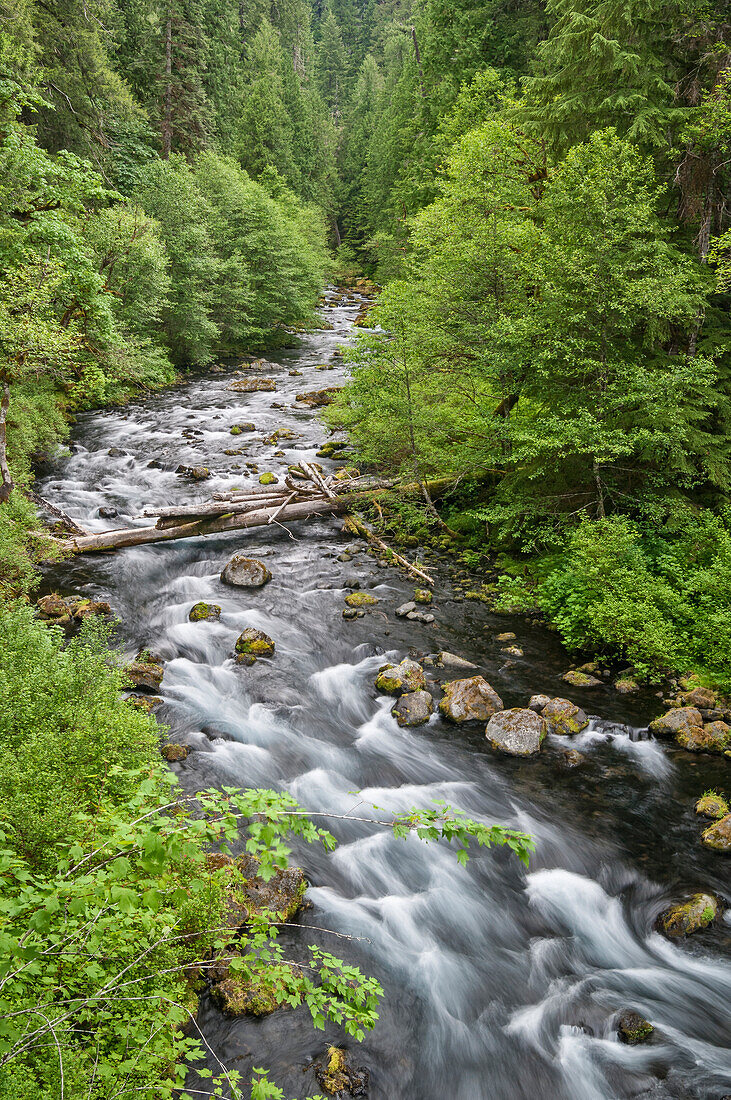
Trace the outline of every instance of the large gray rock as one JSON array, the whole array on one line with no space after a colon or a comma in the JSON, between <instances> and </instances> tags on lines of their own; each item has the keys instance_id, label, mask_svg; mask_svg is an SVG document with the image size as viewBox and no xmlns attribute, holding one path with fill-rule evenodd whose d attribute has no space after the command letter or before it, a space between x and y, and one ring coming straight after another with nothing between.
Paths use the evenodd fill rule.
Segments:
<instances>
[{"instance_id":1,"label":"large gray rock","mask_svg":"<svg viewBox=\"0 0 731 1100\"><path fill-rule=\"evenodd\" d=\"M575 704L565 698L556 698L550 700L543 708L541 712L547 723L550 732L561 735L572 735L580 732L588 726L589 722L584 712Z\"/></svg>"},{"instance_id":2,"label":"large gray rock","mask_svg":"<svg viewBox=\"0 0 731 1100\"><path fill-rule=\"evenodd\" d=\"M689 935L706 927L713 922L718 914L718 902L714 895L706 893L697 893L685 902L671 907L664 911L658 919L658 926L667 936L682 936Z\"/></svg>"},{"instance_id":3,"label":"large gray rock","mask_svg":"<svg viewBox=\"0 0 731 1100\"><path fill-rule=\"evenodd\" d=\"M528 756L538 753L547 732L547 725L542 716L527 708L514 708L509 710L501 711L492 716L486 727L486 736L492 747L508 754L518 756Z\"/></svg>"},{"instance_id":4,"label":"large gray rock","mask_svg":"<svg viewBox=\"0 0 731 1100\"><path fill-rule=\"evenodd\" d=\"M412 727L421 725L427 722L433 712L433 702L430 693L424 690L412 691L401 695L394 705L391 712L400 726Z\"/></svg>"},{"instance_id":5,"label":"large gray rock","mask_svg":"<svg viewBox=\"0 0 731 1100\"><path fill-rule=\"evenodd\" d=\"M693 707L682 707L672 709L665 714L651 722L649 728L651 733L659 737L674 737L681 733L687 737L702 735L703 727L703 719L699 710Z\"/></svg>"},{"instance_id":6,"label":"large gray rock","mask_svg":"<svg viewBox=\"0 0 731 1100\"><path fill-rule=\"evenodd\" d=\"M241 554L235 554L224 568L221 574L221 580L230 585L241 587L260 587L267 583L272 578L272 574L264 564L260 561Z\"/></svg>"},{"instance_id":7,"label":"large gray rock","mask_svg":"<svg viewBox=\"0 0 731 1100\"><path fill-rule=\"evenodd\" d=\"M416 662L406 657L399 665L388 665L381 669L375 681L375 686L384 693L394 695L399 695L409 692L415 692L426 688L426 678L422 667Z\"/></svg>"},{"instance_id":8,"label":"large gray rock","mask_svg":"<svg viewBox=\"0 0 731 1100\"><path fill-rule=\"evenodd\" d=\"M439 704L439 710L444 717L458 723L474 720L486 722L497 712L503 710L504 704L498 694L482 676L474 676L469 678L451 681L443 684L444 696Z\"/></svg>"}]
</instances>

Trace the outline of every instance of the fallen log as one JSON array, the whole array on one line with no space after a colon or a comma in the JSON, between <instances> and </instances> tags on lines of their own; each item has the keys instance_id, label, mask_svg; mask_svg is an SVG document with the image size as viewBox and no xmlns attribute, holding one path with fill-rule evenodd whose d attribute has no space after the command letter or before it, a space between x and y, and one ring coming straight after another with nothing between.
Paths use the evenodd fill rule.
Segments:
<instances>
[{"instance_id":1,"label":"fallen log","mask_svg":"<svg viewBox=\"0 0 731 1100\"><path fill-rule=\"evenodd\" d=\"M355 534L369 542L388 555L403 569L433 588L435 583L432 577L392 549L378 536L357 516L351 515L347 517L346 522L349 532Z\"/></svg>"}]
</instances>

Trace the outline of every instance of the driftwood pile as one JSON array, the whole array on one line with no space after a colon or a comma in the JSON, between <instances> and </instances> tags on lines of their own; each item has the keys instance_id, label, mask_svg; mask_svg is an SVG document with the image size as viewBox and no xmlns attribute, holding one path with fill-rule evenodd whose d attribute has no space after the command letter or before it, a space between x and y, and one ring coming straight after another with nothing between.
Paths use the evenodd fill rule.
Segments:
<instances>
[{"instance_id":1,"label":"driftwood pile","mask_svg":"<svg viewBox=\"0 0 731 1100\"><path fill-rule=\"evenodd\" d=\"M66 538L65 547L73 553L105 551L157 542L290 522L318 515L342 514L350 511L360 502L368 500L396 487L396 483L365 477L354 477L346 481L333 476L325 477L311 464L301 460L298 464L299 479L289 473L282 484L216 493L205 501L146 510L142 516L156 519L155 524L91 533L78 529ZM362 522L351 518L353 531L389 553L397 563L428 583L432 579L391 550ZM426 483L430 493L435 494L452 484L454 479L444 478ZM406 492L421 489L418 485L401 485L398 490Z\"/></svg>"}]
</instances>

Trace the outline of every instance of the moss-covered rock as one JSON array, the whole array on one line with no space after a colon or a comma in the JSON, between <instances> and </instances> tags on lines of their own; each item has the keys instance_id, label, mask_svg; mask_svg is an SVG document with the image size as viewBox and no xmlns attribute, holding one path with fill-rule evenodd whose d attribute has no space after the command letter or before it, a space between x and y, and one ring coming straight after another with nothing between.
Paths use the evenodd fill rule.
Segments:
<instances>
[{"instance_id":1,"label":"moss-covered rock","mask_svg":"<svg viewBox=\"0 0 731 1100\"><path fill-rule=\"evenodd\" d=\"M432 592L428 589L421 588L415 590L413 599L416 603L427 604L431 604L433 597Z\"/></svg>"},{"instance_id":2,"label":"moss-covered rock","mask_svg":"<svg viewBox=\"0 0 731 1100\"><path fill-rule=\"evenodd\" d=\"M228 387L229 390L240 392L250 392L263 391L268 392L275 391L277 387L275 380L270 378L247 378L233 381Z\"/></svg>"},{"instance_id":3,"label":"moss-covered rock","mask_svg":"<svg viewBox=\"0 0 731 1100\"><path fill-rule=\"evenodd\" d=\"M702 842L704 846L714 851L726 854L731 853L731 814L730 812L705 830L702 835Z\"/></svg>"},{"instance_id":4,"label":"moss-covered rock","mask_svg":"<svg viewBox=\"0 0 731 1100\"><path fill-rule=\"evenodd\" d=\"M200 601L193 606L189 613L189 620L194 622L219 620L222 611L221 606Z\"/></svg>"},{"instance_id":5,"label":"moss-covered rock","mask_svg":"<svg viewBox=\"0 0 731 1100\"><path fill-rule=\"evenodd\" d=\"M262 561L238 553L231 558L224 568L221 574L221 580L226 584L237 587L254 588L262 587L272 579L272 573Z\"/></svg>"},{"instance_id":6,"label":"moss-covered rock","mask_svg":"<svg viewBox=\"0 0 731 1100\"><path fill-rule=\"evenodd\" d=\"M683 903L670 907L662 913L658 919L658 926L667 936L674 937L690 935L705 928L713 922L718 912L718 901L713 895L706 893L697 893Z\"/></svg>"},{"instance_id":7,"label":"moss-covered rock","mask_svg":"<svg viewBox=\"0 0 731 1100\"><path fill-rule=\"evenodd\" d=\"M642 1043L648 1040L654 1031L653 1025L638 1013L632 1010L625 1010L620 1015L617 1022L617 1033L621 1042L631 1045Z\"/></svg>"},{"instance_id":8,"label":"moss-covered rock","mask_svg":"<svg viewBox=\"0 0 731 1100\"><path fill-rule=\"evenodd\" d=\"M578 670L570 670L562 675L561 679L565 682L576 687L589 688L601 686L602 681L592 674Z\"/></svg>"},{"instance_id":9,"label":"moss-covered rock","mask_svg":"<svg viewBox=\"0 0 731 1100\"><path fill-rule=\"evenodd\" d=\"M713 790L704 793L702 797L695 803L695 812L701 816L714 820L718 820L729 814L729 806L725 798Z\"/></svg>"},{"instance_id":10,"label":"moss-covered rock","mask_svg":"<svg viewBox=\"0 0 731 1100\"><path fill-rule=\"evenodd\" d=\"M137 688L141 690L155 692L159 689L164 675L164 669L160 664L149 661L137 660L126 667L125 672L130 682Z\"/></svg>"},{"instance_id":11,"label":"moss-covered rock","mask_svg":"<svg viewBox=\"0 0 731 1100\"><path fill-rule=\"evenodd\" d=\"M294 977L294 970L290 967L278 968L275 973L268 972L258 973L253 977L245 971L234 970L228 965L227 976L213 985L211 992L225 1016L238 1017L246 1015L259 1017L269 1015L280 1007L288 1007L284 1001L287 991L286 970Z\"/></svg>"},{"instance_id":12,"label":"moss-covered rock","mask_svg":"<svg viewBox=\"0 0 731 1100\"><path fill-rule=\"evenodd\" d=\"M670 710L650 723L649 731L658 737L677 737L680 733L689 738L698 735L702 736L703 728L703 719L699 711L692 707L681 707Z\"/></svg>"},{"instance_id":13,"label":"moss-covered rock","mask_svg":"<svg viewBox=\"0 0 731 1100\"><path fill-rule=\"evenodd\" d=\"M189 749L183 745L173 743L169 743L162 746L161 750L161 754L166 761L170 763L184 761L189 754Z\"/></svg>"},{"instance_id":14,"label":"moss-covered rock","mask_svg":"<svg viewBox=\"0 0 731 1100\"><path fill-rule=\"evenodd\" d=\"M702 727L693 726L679 732L675 738L675 743L688 751L694 752L723 753L731 747L731 728L724 722L720 721L708 722Z\"/></svg>"},{"instance_id":15,"label":"moss-covered rock","mask_svg":"<svg viewBox=\"0 0 731 1100\"><path fill-rule=\"evenodd\" d=\"M267 912L272 913L277 921L284 922L292 920L302 906L308 883L301 868L295 866L276 870L272 878L266 881L259 875L259 860L247 852L234 860L235 876L227 892L226 921L231 928L239 928L255 916Z\"/></svg>"},{"instance_id":16,"label":"moss-covered rock","mask_svg":"<svg viewBox=\"0 0 731 1100\"><path fill-rule=\"evenodd\" d=\"M681 693L677 698L681 706L688 707L693 707L703 709L713 709L716 705L717 699L715 693L707 688L697 686L688 691Z\"/></svg>"},{"instance_id":17,"label":"moss-covered rock","mask_svg":"<svg viewBox=\"0 0 731 1100\"><path fill-rule=\"evenodd\" d=\"M504 643L512 642L516 640L516 634L513 632L507 631L509 632L503 632L496 635L496 641Z\"/></svg>"},{"instance_id":18,"label":"moss-covered rock","mask_svg":"<svg viewBox=\"0 0 731 1100\"><path fill-rule=\"evenodd\" d=\"M520 756L529 756L538 753L547 733L547 725L542 716L527 708L511 708L513 709L500 711L491 717L486 728L486 737L492 747L509 755Z\"/></svg>"},{"instance_id":19,"label":"moss-covered rock","mask_svg":"<svg viewBox=\"0 0 731 1100\"><path fill-rule=\"evenodd\" d=\"M232 425L230 429L230 434L237 435L247 432L252 432L256 430L254 422L243 422Z\"/></svg>"},{"instance_id":20,"label":"moss-covered rock","mask_svg":"<svg viewBox=\"0 0 731 1100\"><path fill-rule=\"evenodd\" d=\"M337 452L344 449L348 444L344 441L326 441L317 452L317 456L320 457L330 458Z\"/></svg>"},{"instance_id":21,"label":"moss-covered rock","mask_svg":"<svg viewBox=\"0 0 731 1100\"><path fill-rule=\"evenodd\" d=\"M279 480L273 472L268 471L263 473L259 477L259 483L263 485L277 484Z\"/></svg>"},{"instance_id":22,"label":"moss-covered rock","mask_svg":"<svg viewBox=\"0 0 731 1100\"><path fill-rule=\"evenodd\" d=\"M344 601L348 607L355 608L371 607L376 605L379 601L376 597L368 593L360 592L352 592L345 596Z\"/></svg>"},{"instance_id":23,"label":"moss-covered rock","mask_svg":"<svg viewBox=\"0 0 731 1100\"><path fill-rule=\"evenodd\" d=\"M62 626L66 626L73 622L80 622L92 615L99 615L108 616L112 614L112 609L106 601L96 601L87 597L77 596L61 597L57 592L42 597L36 602L39 618Z\"/></svg>"},{"instance_id":24,"label":"moss-covered rock","mask_svg":"<svg viewBox=\"0 0 731 1100\"><path fill-rule=\"evenodd\" d=\"M356 1069L349 1064L346 1051L341 1048L330 1046L321 1062L315 1063L314 1069L319 1086L330 1095L339 1096L347 1092L352 1096L366 1096L369 1080L369 1072L364 1069Z\"/></svg>"},{"instance_id":25,"label":"moss-covered rock","mask_svg":"<svg viewBox=\"0 0 731 1100\"><path fill-rule=\"evenodd\" d=\"M547 723L549 731L555 734L566 736L576 735L588 726L589 721L582 709L569 700L562 698L556 698L550 700L542 709L541 713Z\"/></svg>"},{"instance_id":26,"label":"moss-covered rock","mask_svg":"<svg viewBox=\"0 0 731 1100\"><path fill-rule=\"evenodd\" d=\"M433 701L429 691L419 690L414 692L408 692L401 694L392 708L391 713L401 727L414 727L425 724L433 713Z\"/></svg>"},{"instance_id":27,"label":"moss-covered rock","mask_svg":"<svg viewBox=\"0 0 731 1100\"><path fill-rule=\"evenodd\" d=\"M616 691L621 694L632 694L636 693L640 690L637 682L633 679L629 677L624 677L616 680L614 686Z\"/></svg>"},{"instance_id":28,"label":"moss-covered rock","mask_svg":"<svg viewBox=\"0 0 731 1100\"><path fill-rule=\"evenodd\" d=\"M378 690L390 695L400 695L404 693L422 690L426 688L426 677L422 668L418 663L406 657L399 665L386 665L380 670L374 684Z\"/></svg>"},{"instance_id":29,"label":"moss-covered rock","mask_svg":"<svg viewBox=\"0 0 731 1100\"><path fill-rule=\"evenodd\" d=\"M480 721L487 722L495 713L504 709L503 701L491 685L481 675L447 682L442 685L444 695L439 704L439 711L445 718L456 723L471 721Z\"/></svg>"},{"instance_id":30,"label":"moss-covered rock","mask_svg":"<svg viewBox=\"0 0 731 1100\"><path fill-rule=\"evenodd\" d=\"M275 643L266 633L255 628L251 627L245 629L239 636L235 645L235 650L238 655L257 659L261 657L272 657L275 652Z\"/></svg>"}]
</instances>

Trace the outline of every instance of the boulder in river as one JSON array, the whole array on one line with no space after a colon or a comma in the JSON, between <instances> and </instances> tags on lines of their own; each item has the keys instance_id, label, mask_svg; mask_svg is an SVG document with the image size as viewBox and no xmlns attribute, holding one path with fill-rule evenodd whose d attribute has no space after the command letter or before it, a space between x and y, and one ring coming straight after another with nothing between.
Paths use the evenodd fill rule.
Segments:
<instances>
[{"instance_id":1,"label":"boulder in river","mask_svg":"<svg viewBox=\"0 0 731 1100\"><path fill-rule=\"evenodd\" d=\"M654 1027L647 1020L634 1010L624 1010L619 1016L617 1023L617 1030L619 1041L631 1045L636 1045L647 1041L654 1031Z\"/></svg>"},{"instance_id":2,"label":"boulder in river","mask_svg":"<svg viewBox=\"0 0 731 1100\"><path fill-rule=\"evenodd\" d=\"M266 471L259 476L259 483L263 485L269 485L278 483L279 479L277 477L274 473L270 471Z\"/></svg>"},{"instance_id":3,"label":"boulder in river","mask_svg":"<svg viewBox=\"0 0 731 1100\"><path fill-rule=\"evenodd\" d=\"M714 851L726 854L731 853L731 813L728 813L705 830L702 835L702 842L704 846Z\"/></svg>"},{"instance_id":4,"label":"boulder in river","mask_svg":"<svg viewBox=\"0 0 731 1100\"><path fill-rule=\"evenodd\" d=\"M192 480L199 481L208 479L211 476L209 468L202 466L192 466L179 465L176 470L177 473Z\"/></svg>"},{"instance_id":5,"label":"boulder in river","mask_svg":"<svg viewBox=\"0 0 731 1100\"><path fill-rule=\"evenodd\" d=\"M341 387L329 387L324 389L316 391L310 391L296 395L296 401L300 402L310 408L316 408L326 406L333 402Z\"/></svg>"},{"instance_id":6,"label":"boulder in river","mask_svg":"<svg viewBox=\"0 0 731 1100\"><path fill-rule=\"evenodd\" d=\"M396 719L399 726L412 727L424 724L428 721L433 712L433 700L429 692L424 690L402 693L392 708L391 713Z\"/></svg>"},{"instance_id":7,"label":"boulder in river","mask_svg":"<svg viewBox=\"0 0 731 1100\"><path fill-rule=\"evenodd\" d=\"M629 677L624 677L617 679L614 683L614 689L620 694L632 694L636 693L640 690L637 682L633 679Z\"/></svg>"},{"instance_id":8,"label":"boulder in river","mask_svg":"<svg viewBox=\"0 0 731 1100\"><path fill-rule=\"evenodd\" d=\"M225 583L237 587L256 588L262 586L272 579L272 575L269 569L259 560L248 557L238 552L228 561L221 574L221 580Z\"/></svg>"},{"instance_id":9,"label":"boulder in river","mask_svg":"<svg viewBox=\"0 0 731 1100\"><path fill-rule=\"evenodd\" d=\"M658 737L675 737L681 733L689 738L698 735L702 736L703 726L703 719L699 710L693 707L682 707L672 709L650 723L649 731Z\"/></svg>"},{"instance_id":10,"label":"boulder in river","mask_svg":"<svg viewBox=\"0 0 731 1100\"><path fill-rule=\"evenodd\" d=\"M211 994L225 1015L234 1018L247 1015L259 1017L269 1015L281 1007L289 1007L286 1002L287 987L281 976L276 978L266 971L256 972L251 976L244 970L233 969L230 964L238 956L234 954L228 958L219 960L214 972L214 976L225 975L211 987ZM287 967L294 979L296 971L291 967Z\"/></svg>"},{"instance_id":11,"label":"boulder in river","mask_svg":"<svg viewBox=\"0 0 731 1100\"><path fill-rule=\"evenodd\" d=\"M275 380L270 378L247 378L233 381L228 387L228 389L236 392L275 391L277 387Z\"/></svg>"},{"instance_id":12,"label":"boulder in river","mask_svg":"<svg viewBox=\"0 0 731 1100\"><path fill-rule=\"evenodd\" d=\"M579 766L584 763L586 757L580 752L575 749L563 750L561 761L564 766L570 769Z\"/></svg>"},{"instance_id":13,"label":"boulder in river","mask_svg":"<svg viewBox=\"0 0 731 1100\"><path fill-rule=\"evenodd\" d=\"M294 866L275 870L274 875L266 882L259 873L259 860L248 852L235 859L236 874L242 876L242 881L233 882L227 894L226 921L231 927L241 927L253 917L261 914L266 910L274 913L276 921L285 922L290 921L302 906L308 883L301 868Z\"/></svg>"},{"instance_id":14,"label":"boulder in river","mask_svg":"<svg viewBox=\"0 0 731 1100\"><path fill-rule=\"evenodd\" d=\"M145 691L156 692L159 688L163 678L164 670L160 664L152 661L145 661L137 660L126 667L125 672L130 682L137 688Z\"/></svg>"},{"instance_id":15,"label":"boulder in river","mask_svg":"<svg viewBox=\"0 0 731 1100\"><path fill-rule=\"evenodd\" d=\"M360 1068L356 1069L349 1064L347 1053L344 1049L330 1046L321 1062L315 1063L314 1067L315 1075L319 1085L326 1093L336 1096L342 1096L347 1093L354 1097L366 1096L369 1082L369 1073L367 1069Z\"/></svg>"},{"instance_id":16,"label":"boulder in river","mask_svg":"<svg viewBox=\"0 0 731 1100\"><path fill-rule=\"evenodd\" d=\"M407 617L412 612L416 611L416 603L412 600L400 605L395 611L395 615L400 618Z\"/></svg>"},{"instance_id":17,"label":"boulder in river","mask_svg":"<svg viewBox=\"0 0 731 1100\"><path fill-rule=\"evenodd\" d=\"M692 726L677 733L675 739L676 744L688 751L694 752L723 753L731 747L731 727L723 721L715 721L707 723L703 727Z\"/></svg>"},{"instance_id":18,"label":"boulder in river","mask_svg":"<svg viewBox=\"0 0 731 1100\"><path fill-rule=\"evenodd\" d=\"M706 791L695 804L695 812L699 815L714 820L718 820L729 814L729 806L725 798L715 791Z\"/></svg>"},{"instance_id":19,"label":"boulder in river","mask_svg":"<svg viewBox=\"0 0 731 1100\"><path fill-rule=\"evenodd\" d=\"M240 634L235 645L236 652L240 658L257 659L261 657L273 657L275 650L275 643L267 634L257 628L249 627ZM250 663L244 660L238 663Z\"/></svg>"},{"instance_id":20,"label":"boulder in river","mask_svg":"<svg viewBox=\"0 0 731 1100\"><path fill-rule=\"evenodd\" d=\"M520 658L524 656L524 651L519 646L513 645L508 645L508 646L501 648L501 652L508 656L513 657Z\"/></svg>"},{"instance_id":21,"label":"boulder in river","mask_svg":"<svg viewBox=\"0 0 731 1100\"><path fill-rule=\"evenodd\" d=\"M112 609L106 601L96 601L89 598L78 596L62 597L55 592L40 598L36 604L40 618L45 621L49 621L62 626L68 625L72 622L78 623L92 615L101 615L108 616L112 614Z\"/></svg>"},{"instance_id":22,"label":"boulder in river","mask_svg":"<svg viewBox=\"0 0 731 1100\"><path fill-rule=\"evenodd\" d=\"M440 651L436 656L436 662L439 666L458 670L463 669L467 670L479 667L472 662L460 656L451 653L447 651Z\"/></svg>"},{"instance_id":23,"label":"boulder in river","mask_svg":"<svg viewBox=\"0 0 731 1100\"><path fill-rule=\"evenodd\" d=\"M698 686L680 694L677 698L681 706L688 707L695 707L701 709L713 709L716 705L716 696L714 692L707 688Z\"/></svg>"},{"instance_id":24,"label":"boulder in river","mask_svg":"<svg viewBox=\"0 0 731 1100\"><path fill-rule=\"evenodd\" d=\"M351 608L361 608L374 606L379 602L377 597L365 592L357 591L347 594L344 598L346 605Z\"/></svg>"},{"instance_id":25,"label":"boulder in river","mask_svg":"<svg viewBox=\"0 0 731 1100\"><path fill-rule=\"evenodd\" d=\"M562 675L561 679L565 682L577 687L589 688L599 686L603 683L601 680L592 674L578 670L570 670Z\"/></svg>"},{"instance_id":26,"label":"boulder in river","mask_svg":"<svg viewBox=\"0 0 731 1100\"><path fill-rule=\"evenodd\" d=\"M191 607L188 618L191 622L212 621L220 619L222 609L220 605L211 604L201 601Z\"/></svg>"},{"instance_id":27,"label":"boulder in river","mask_svg":"<svg viewBox=\"0 0 731 1100\"><path fill-rule=\"evenodd\" d=\"M409 658L405 658L397 665L386 665L380 670L375 682L377 689L387 694L399 695L409 692L416 692L426 688L426 678L423 670L419 664Z\"/></svg>"},{"instance_id":28,"label":"boulder in river","mask_svg":"<svg viewBox=\"0 0 731 1100\"><path fill-rule=\"evenodd\" d=\"M496 635L495 640L499 642L504 643L511 642L516 640L516 633L508 631Z\"/></svg>"},{"instance_id":29,"label":"boulder in river","mask_svg":"<svg viewBox=\"0 0 731 1100\"><path fill-rule=\"evenodd\" d=\"M529 701L528 708L537 712L537 713L541 713L544 707L551 702L551 697L543 694L534 694Z\"/></svg>"},{"instance_id":30,"label":"boulder in river","mask_svg":"<svg viewBox=\"0 0 731 1100\"><path fill-rule=\"evenodd\" d=\"M181 762L185 760L190 752L186 746L175 743L168 743L161 747L161 754L168 763Z\"/></svg>"},{"instance_id":31,"label":"boulder in river","mask_svg":"<svg viewBox=\"0 0 731 1100\"><path fill-rule=\"evenodd\" d=\"M513 709L500 711L491 717L486 728L486 737L493 748L514 756L529 756L538 753L547 732L547 725L542 716L527 708L511 708Z\"/></svg>"},{"instance_id":32,"label":"boulder in river","mask_svg":"<svg viewBox=\"0 0 731 1100\"><path fill-rule=\"evenodd\" d=\"M589 721L582 709L569 700L562 698L553 698L542 708L541 713L548 725L549 732L560 735L569 736L579 733L588 726Z\"/></svg>"},{"instance_id":33,"label":"boulder in river","mask_svg":"<svg viewBox=\"0 0 731 1100\"><path fill-rule=\"evenodd\" d=\"M503 701L483 676L478 676L446 682L442 686L444 695L439 704L440 713L446 718L456 723L460 723L473 720L487 722L495 713L504 709Z\"/></svg>"},{"instance_id":34,"label":"boulder in river","mask_svg":"<svg viewBox=\"0 0 731 1100\"><path fill-rule=\"evenodd\" d=\"M718 913L718 901L714 896L708 893L696 893L685 902L668 908L659 915L657 927L669 937L687 936L705 928L714 921Z\"/></svg>"}]
</instances>

